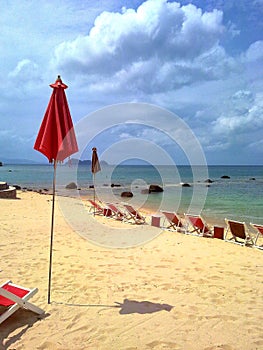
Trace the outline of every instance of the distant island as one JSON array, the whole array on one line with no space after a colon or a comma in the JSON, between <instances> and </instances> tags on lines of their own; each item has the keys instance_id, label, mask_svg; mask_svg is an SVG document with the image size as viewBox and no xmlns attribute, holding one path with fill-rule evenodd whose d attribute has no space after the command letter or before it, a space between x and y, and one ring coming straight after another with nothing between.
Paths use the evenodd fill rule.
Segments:
<instances>
[{"instance_id":1,"label":"distant island","mask_svg":"<svg viewBox=\"0 0 263 350\"><path fill-rule=\"evenodd\" d=\"M43 162L39 162L28 159L12 158L14 159L9 158L1 157L2 161L1 159L2 166L5 165L34 165L43 164Z\"/></svg>"},{"instance_id":2,"label":"distant island","mask_svg":"<svg viewBox=\"0 0 263 350\"><path fill-rule=\"evenodd\" d=\"M83 166L81 165L87 166L91 166L91 160L80 160L75 158L71 158L71 159L67 161L66 165L73 165L80 166L78 165ZM100 160L100 165L103 166L107 166L109 165L106 161L102 160L101 162Z\"/></svg>"}]
</instances>

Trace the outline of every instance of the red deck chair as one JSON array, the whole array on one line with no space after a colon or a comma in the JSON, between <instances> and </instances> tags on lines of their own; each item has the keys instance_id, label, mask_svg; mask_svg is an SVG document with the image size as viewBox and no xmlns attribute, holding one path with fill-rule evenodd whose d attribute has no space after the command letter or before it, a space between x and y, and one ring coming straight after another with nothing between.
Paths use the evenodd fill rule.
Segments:
<instances>
[{"instance_id":1,"label":"red deck chair","mask_svg":"<svg viewBox=\"0 0 263 350\"><path fill-rule=\"evenodd\" d=\"M187 231L191 234L197 233L195 234L200 235L206 237L213 237L213 233L212 231L206 223L204 219L199 215L197 215L185 214L186 219L188 222L188 227ZM189 229L191 226L193 230L189 231Z\"/></svg>"},{"instance_id":2,"label":"red deck chair","mask_svg":"<svg viewBox=\"0 0 263 350\"><path fill-rule=\"evenodd\" d=\"M125 220L126 216L125 213L118 208L117 207L115 204L111 203L107 203L108 208L111 210L112 216L114 218L117 220Z\"/></svg>"},{"instance_id":3,"label":"red deck chair","mask_svg":"<svg viewBox=\"0 0 263 350\"><path fill-rule=\"evenodd\" d=\"M168 225L164 228L169 229L171 229L176 231L179 230L183 230L185 231L186 229L183 224L180 217L174 212L165 211L161 211L165 217L165 220L168 221Z\"/></svg>"},{"instance_id":4,"label":"red deck chair","mask_svg":"<svg viewBox=\"0 0 263 350\"><path fill-rule=\"evenodd\" d=\"M263 239L263 225L261 225L250 223L250 224L253 228L257 230L257 234L256 238L254 242L254 245L256 248L263 249L263 245L257 245L258 238L262 236Z\"/></svg>"},{"instance_id":5,"label":"red deck chair","mask_svg":"<svg viewBox=\"0 0 263 350\"><path fill-rule=\"evenodd\" d=\"M133 219L132 220L137 224L141 224L146 223L146 218L143 216L135 209L130 205L126 204L123 204L123 205L127 211L128 215L127 216L127 220Z\"/></svg>"},{"instance_id":6,"label":"red deck chair","mask_svg":"<svg viewBox=\"0 0 263 350\"><path fill-rule=\"evenodd\" d=\"M15 312L20 308L26 309L38 314L43 314L45 311L36 306L28 302L29 297L30 298L38 292L38 288L30 289L13 284L11 281L8 281L1 285L0 286L0 306L4 306L4 311L0 317L0 324L3 322Z\"/></svg>"},{"instance_id":7,"label":"red deck chair","mask_svg":"<svg viewBox=\"0 0 263 350\"><path fill-rule=\"evenodd\" d=\"M109 210L109 208L103 207L97 202L94 201L89 199L88 201L89 201L91 205L90 210L90 211L95 209L95 214L101 215L108 216L110 215Z\"/></svg>"},{"instance_id":8,"label":"red deck chair","mask_svg":"<svg viewBox=\"0 0 263 350\"><path fill-rule=\"evenodd\" d=\"M253 246L254 242L246 227L245 222L242 222L225 219L226 222L228 227L227 226L226 237L224 238L228 238L227 237L228 232L230 232L232 236L231 235L230 239L224 239L227 241L233 241L234 239L234 243L240 244L243 245L248 245Z\"/></svg>"}]
</instances>

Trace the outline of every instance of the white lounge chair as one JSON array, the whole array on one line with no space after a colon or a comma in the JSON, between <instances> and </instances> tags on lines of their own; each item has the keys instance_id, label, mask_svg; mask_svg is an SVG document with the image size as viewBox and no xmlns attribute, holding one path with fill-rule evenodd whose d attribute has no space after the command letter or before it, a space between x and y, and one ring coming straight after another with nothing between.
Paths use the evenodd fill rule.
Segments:
<instances>
[{"instance_id":1,"label":"white lounge chair","mask_svg":"<svg viewBox=\"0 0 263 350\"><path fill-rule=\"evenodd\" d=\"M251 237L245 224L245 222L242 222L225 219L226 223L227 223L228 227L225 238L226 241L233 241L238 244L245 245L253 246L254 244L253 238ZM227 237L228 232L230 232L232 236L231 235L230 239L226 239Z\"/></svg>"},{"instance_id":2,"label":"white lounge chair","mask_svg":"<svg viewBox=\"0 0 263 350\"><path fill-rule=\"evenodd\" d=\"M263 238L263 225L261 225L250 223L251 226L256 230L257 230L257 235L255 239L254 245L256 248L263 249L263 245L258 245L258 243L257 243L259 238Z\"/></svg>"},{"instance_id":3,"label":"white lounge chair","mask_svg":"<svg viewBox=\"0 0 263 350\"><path fill-rule=\"evenodd\" d=\"M127 220L132 220L136 223L134 224L142 224L146 223L146 218L141 214L132 206L127 204L123 204L123 205L127 211L128 215L127 216Z\"/></svg>"},{"instance_id":4,"label":"white lounge chair","mask_svg":"<svg viewBox=\"0 0 263 350\"><path fill-rule=\"evenodd\" d=\"M201 216L199 215L185 214L185 217L188 223L188 232L191 234L196 234L200 236L207 237L213 237L213 232L212 230ZM192 228L191 232L190 229L190 228Z\"/></svg>"},{"instance_id":5,"label":"white lounge chair","mask_svg":"<svg viewBox=\"0 0 263 350\"><path fill-rule=\"evenodd\" d=\"M161 211L162 213L165 217L165 221L169 222L168 223L168 224L165 228L165 229L177 231L177 230L182 231L186 231L186 228L183 223L181 219L177 213L173 212L165 211Z\"/></svg>"},{"instance_id":6,"label":"white lounge chair","mask_svg":"<svg viewBox=\"0 0 263 350\"><path fill-rule=\"evenodd\" d=\"M111 217L115 218L117 220L124 221L126 218L126 214L119 208L114 204L112 203L107 203L107 207L111 210Z\"/></svg>"},{"instance_id":7,"label":"white lounge chair","mask_svg":"<svg viewBox=\"0 0 263 350\"><path fill-rule=\"evenodd\" d=\"M29 299L38 292L38 288L30 289L14 284L10 281L6 281L4 284L0 285L0 306L4 306L4 311L0 317L0 324L3 322L15 312L20 308L26 309L38 314L43 314L44 310L41 309L33 304L29 303L28 300Z\"/></svg>"}]
</instances>

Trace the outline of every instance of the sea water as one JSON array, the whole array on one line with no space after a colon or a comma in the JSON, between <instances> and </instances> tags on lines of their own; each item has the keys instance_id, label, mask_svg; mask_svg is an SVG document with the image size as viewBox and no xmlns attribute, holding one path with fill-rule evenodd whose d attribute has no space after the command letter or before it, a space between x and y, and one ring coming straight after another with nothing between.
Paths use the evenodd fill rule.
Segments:
<instances>
[{"instance_id":1,"label":"sea water","mask_svg":"<svg viewBox=\"0 0 263 350\"><path fill-rule=\"evenodd\" d=\"M128 201L135 206L157 212L161 210L175 211L181 214L188 212L195 214L201 214L208 220L222 223L225 218L248 222L263 224L263 166L210 166L206 167L176 166L125 165L111 166L103 166L101 171L93 176L89 167L84 165L77 166L58 165L56 173L56 189L59 194L71 195L70 190L66 190L65 186L70 182L75 182L82 196L90 196L94 194L93 184L95 183L96 196L101 200L109 202L120 203L124 201ZM0 168L0 181L5 181L11 185L18 185L22 187L35 189L52 188L54 170L53 165L5 165ZM158 184L165 190L160 193L144 194L142 190L148 189L150 184ZM133 195L132 199L120 197L123 191L131 191ZM188 184L190 187L183 187L182 184ZM206 182L209 178L211 183ZM229 176L223 179L222 176Z\"/></svg>"}]
</instances>

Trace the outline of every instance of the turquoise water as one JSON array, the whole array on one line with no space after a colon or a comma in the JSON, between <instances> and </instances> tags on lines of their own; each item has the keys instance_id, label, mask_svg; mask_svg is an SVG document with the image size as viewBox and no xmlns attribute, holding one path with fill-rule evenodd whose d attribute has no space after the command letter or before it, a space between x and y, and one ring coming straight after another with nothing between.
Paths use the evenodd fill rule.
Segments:
<instances>
[{"instance_id":1,"label":"turquoise water","mask_svg":"<svg viewBox=\"0 0 263 350\"><path fill-rule=\"evenodd\" d=\"M95 177L96 194L101 200L119 203L124 200L119 196L124 190L133 191L134 197L130 200L133 205L146 208L156 212L162 209L176 211L181 214L188 212L202 214L207 220L221 222L226 218L248 222L263 223L263 166L210 166L206 169L205 167L175 166L125 166L121 165L116 167L110 166L103 167L101 172L97 173ZM53 174L53 165L4 165L0 170L0 180L27 188L52 188ZM93 178L89 167L84 166L74 167L69 167L65 165L59 165L57 169L57 190L63 194L71 194L65 188L66 184L72 181L77 183L82 195L92 195L93 190L88 187L93 184ZM159 184L164 188L164 192L149 195L140 193L142 189L146 189L151 184ZM209 177L214 182L209 185L205 182ZM182 187L182 183L188 183L192 187ZM222 175L228 175L230 179L221 179ZM120 185L120 187L111 187L111 184Z\"/></svg>"}]
</instances>

